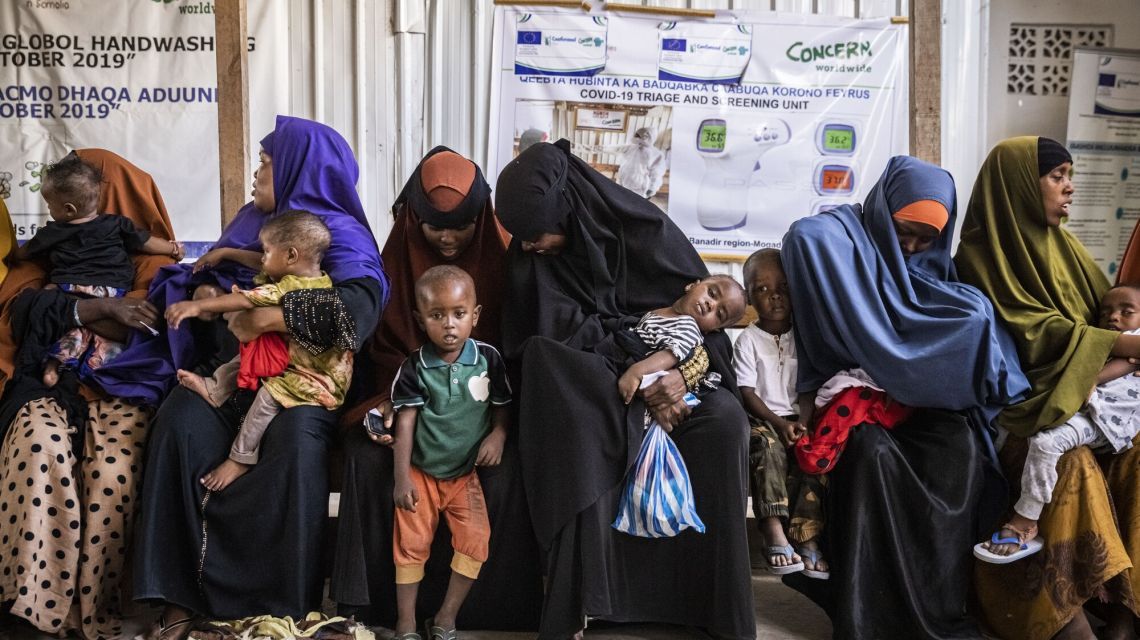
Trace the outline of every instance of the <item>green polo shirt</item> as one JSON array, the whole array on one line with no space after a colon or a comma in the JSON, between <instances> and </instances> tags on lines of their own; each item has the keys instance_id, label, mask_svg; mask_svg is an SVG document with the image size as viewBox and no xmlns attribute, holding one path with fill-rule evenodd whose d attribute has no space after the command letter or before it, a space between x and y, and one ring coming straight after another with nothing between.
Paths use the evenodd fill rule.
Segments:
<instances>
[{"instance_id":1,"label":"green polo shirt","mask_svg":"<svg viewBox=\"0 0 1140 640\"><path fill-rule=\"evenodd\" d=\"M432 477L448 479L464 475L473 469L480 443L490 430L490 414L492 405L503 405L511 402L511 390L502 358L495 347L469 338L454 363L447 363L438 356L434 345L429 343L412 353L402 364L394 382L391 397L395 410L414 407L418 410L411 463Z\"/></svg>"}]
</instances>

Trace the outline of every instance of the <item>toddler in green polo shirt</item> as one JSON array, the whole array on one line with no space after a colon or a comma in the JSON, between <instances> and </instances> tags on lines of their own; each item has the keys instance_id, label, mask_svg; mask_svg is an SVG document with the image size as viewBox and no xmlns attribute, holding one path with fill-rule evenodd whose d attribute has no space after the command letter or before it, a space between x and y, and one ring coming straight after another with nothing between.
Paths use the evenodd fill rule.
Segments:
<instances>
[{"instance_id":1,"label":"toddler in green polo shirt","mask_svg":"<svg viewBox=\"0 0 1140 640\"><path fill-rule=\"evenodd\" d=\"M455 640L455 617L488 555L490 532L486 506L475 466L498 465L505 442L511 391L502 359L495 347L469 338L480 314L473 279L463 270L447 264L428 269L416 282L416 319L431 340L406 358L394 381L391 396L396 415L394 452L395 464L395 516L393 554L396 567L398 618L396 628L396 640L422 640L416 631L415 602L441 512L447 518L453 545L452 576L441 608L427 624L429 640Z\"/></svg>"}]
</instances>

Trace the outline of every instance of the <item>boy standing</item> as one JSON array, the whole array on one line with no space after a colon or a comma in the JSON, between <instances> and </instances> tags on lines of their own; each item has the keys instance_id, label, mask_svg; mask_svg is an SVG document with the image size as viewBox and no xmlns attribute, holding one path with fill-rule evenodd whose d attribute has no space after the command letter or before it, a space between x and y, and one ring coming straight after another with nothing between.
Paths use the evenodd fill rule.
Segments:
<instances>
[{"instance_id":1,"label":"boy standing","mask_svg":"<svg viewBox=\"0 0 1140 640\"><path fill-rule=\"evenodd\" d=\"M416 319L431 341L407 357L396 376L391 395L396 417L394 498L396 503L393 554L396 567L398 618L396 628L396 640L420 640L415 621L415 603L440 513L447 517L454 550L451 579L441 609L426 625L430 640L454 640L456 615L488 555L490 531L485 502L475 466L491 466L499 464L505 440L511 391L503 362L496 348L469 338L480 314L473 279L461 269L446 264L428 269L416 283Z\"/></svg>"},{"instance_id":2,"label":"boy standing","mask_svg":"<svg viewBox=\"0 0 1140 640\"><path fill-rule=\"evenodd\" d=\"M734 346L734 365L745 408L752 424L749 455L751 491L755 514L766 544L768 570L777 575L803 571L809 578L826 579L830 576L816 541L822 530L822 497L824 478L800 473L796 466L789 475L786 449L807 432L806 427L800 420L796 394L797 360L792 325L792 308L778 249L765 249L753 253L744 264L744 280L749 299L758 316L757 321L744 329ZM789 493L796 491L795 515L791 515L789 532L785 535L784 524L789 518ZM788 542L789 536L798 544L798 553Z\"/></svg>"}]
</instances>

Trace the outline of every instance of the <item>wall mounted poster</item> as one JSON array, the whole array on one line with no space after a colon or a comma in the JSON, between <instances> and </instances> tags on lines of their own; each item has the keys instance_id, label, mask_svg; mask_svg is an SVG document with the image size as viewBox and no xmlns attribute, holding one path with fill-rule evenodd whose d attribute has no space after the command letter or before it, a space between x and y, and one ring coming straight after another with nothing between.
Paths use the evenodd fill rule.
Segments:
<instances>
[{"instance_id":1,"label":"wall mounted poster","mask_svg":"<svg viewBox=\"0 0 1140 640\"><path fill-rule=\"evenodd\" d=\"M1066 228L1083 243L1110 278L1115 278L1119 262L1140 215L1140 50L1078 49L1074 52L1069 102L1068 145L1074 161L1073 182L1075 191Z\"/></svg>"},{"instance_id":2,"label":"wall mounted poster","mask_svg":"<svg viewBox=\"0 0 1140 640\"><path fill-rule=\"evenodd\" d=\"M790 222L839 204L861 202L892 156L907 152L906 26L887 19L864 20L766 12L717 12L715 18L685 18L553 7L498 6L495 15L490 134L488 173L492 180L520 151L520 140L567 138L574 152L606 176L651 200L674 220L707 259L742 259L758 248L779 247ZM535 43L551 32L564 40L545 49L542 71L534 70L532 51L518 46L524 30ZM541 36L534 34L536 24L544 27Z\"/></svg>"},{"instance_id":3,"label":"wall mounted poster","mask_svg":"<svg viewBox=\"0 0 1140 640\"><path fill-rule=\"evenodd\" d=\"M213 2L204 0L117 0L71 0L65 1L0 2L0 195L10 212L19 240L27 240L48 220L47 208L38 192L42 165L58 160L73 149L97 147L114 151L153 176L161 191L178 239L186 242L188 255L195 256L217 239L220 232L216 62ZM249 0L249 94L260 107L251 113L251 149L257 151L259 138L273 128L274 105L289 104L288 6L273 0Z\"/></svg>"}]
</instances>

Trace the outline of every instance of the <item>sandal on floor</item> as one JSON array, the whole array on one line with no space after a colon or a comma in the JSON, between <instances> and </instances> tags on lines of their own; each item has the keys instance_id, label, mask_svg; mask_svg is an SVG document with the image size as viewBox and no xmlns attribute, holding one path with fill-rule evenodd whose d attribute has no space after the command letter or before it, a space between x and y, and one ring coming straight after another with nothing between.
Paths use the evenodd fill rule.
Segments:
<instances>
[{"instance_id":1,"label":"sandal on floor","mask_svg":"<svg viewBox=\"0 0 1140 640\"><path fill-rule=\"evenodd\" d=\"M805 568L802 561L792 564L783 566L772 565L770 561L771 556L778 555L782 555L790 560L796 553L791 545L770 545L766 547L766 552L765 559L768 572L777 575L784 575L801 571Z\"/></svg>"},{"instance_id":2,"label":"sandal on floor","mask_svg":"<svg viewBox=\"0 0 1140 640\"><path fill-rule=\"evenodd\" d=\"M158 618L153 622L150 631L146 634L136 635L134 640L184 640L189 634L192 629L192 624L197 620L197 616L191 616L168 623L165 620L164 616L160 614ZM171 635L170 634L180 627L186 627Z\"/></svg>"},{"instance_id":3,"label":"sandal on floor","mask_svg":"<svg viewBox=\"0 0 1140 640\"><path fill-rule=\"evenodd\" d=\"M812 549L802 546L797 546L796 551L801 557L809 560L813 566L817 566L822 556L822 552L818 549ZM807 577L820 580L828 580L831 572L814 569L807 569L805 562L805 567L802 572Z\"/></svg>"},{"instance_id":4,"label":"sandal on floor","mask_svg":"<svg viewBox=\"0 0 1140 640\"><path fill-rule=\"evenodd\" d=\"M991 544L1013 544L1019 546L1019 550L1011 554L1003 556L994 553L983 547L981 542L974 546L973 553L980 560L994 564L1008 564L1038 552L1043 548L1043 541L1038 535L1038 529L1036 525L1023 532L1006 523L996 532L991 537ZM1016 536L1002 538L1000 529L1006 529L1015 532Z\"/></svg>"},{"instance_id":5,"label":"sandal on floor","mask_svg":"<svg viewBox=\"0 0 1140 640\"><path fill-rule=\"evenodd\" d=\"M434 624L434 618L430 618L425 621L425 627L427 631L428 640L456 640L457 636L457 630L453 628L449 630Z\"/></svg>"}]
</instances>

